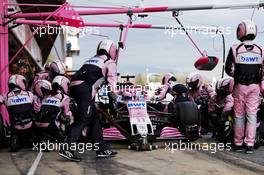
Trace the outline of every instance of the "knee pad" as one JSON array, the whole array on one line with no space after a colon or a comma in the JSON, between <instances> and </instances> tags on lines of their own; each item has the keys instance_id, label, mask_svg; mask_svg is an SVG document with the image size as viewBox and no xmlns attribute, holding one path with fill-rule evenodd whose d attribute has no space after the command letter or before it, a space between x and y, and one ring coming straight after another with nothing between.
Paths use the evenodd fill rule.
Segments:
<instances>
[{"instance_id":1,"label":"knee pad","mask_svg":"<svg viewBox=\"0 0 264 175\"><path fill-rule=\"evenodd\" d=\"M247 115L247 121L248 123L254 125L255 127L257 123L257 119L256 115Z\"/></svg>"},{"instance_id":2,"label":"knee pad","mask_svg":"<svg viewBox=\"0 0 264 175\"><path fill-rule=\"evenodd\" d=\"M239 117L241 118L235 117L235 121L234 122L235 126L241 128L239 127L244 127L245 123L245 117Z\"/></svg>"}]
</instances>

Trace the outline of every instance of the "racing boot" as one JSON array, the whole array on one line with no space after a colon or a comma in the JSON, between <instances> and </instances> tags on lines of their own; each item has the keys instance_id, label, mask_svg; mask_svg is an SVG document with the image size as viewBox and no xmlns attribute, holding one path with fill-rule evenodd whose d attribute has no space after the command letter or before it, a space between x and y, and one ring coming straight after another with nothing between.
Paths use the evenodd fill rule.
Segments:
<instances>
[{"instance_id":1,"label":"racing boot","mask_svg":"<svg viewBox=\"0 0 264 175\"><path fill-rule=\"evenodd\" d=\"M100 158L113 157L117 155L118 153L115 151L108 149L104 150L100 150L96 151L97 157Z\"/></svg>"},{"instance_id":2,"label":"racing boot","mask_svg":"<svg viewBox=\"0 0 264 175\"><path fill-rule=\"evenodd\" d=\"M252 146L246 146L246 151L245 149L246 154L253 154L254 152L254 147Z\"/></svg>"},{"instance_id":3,"label":"racing boot","mask_svg":"<svg viewBox=\"0 0 264 175\"><path fill-rule=\"evenodd\" d=\"M234 145L233 150L233 151L238 152L242 152L243 150L243 146L241 145Z\"/></svg>"},{"instance_id":4,"label":"racing boot","mask_svg":"<svg viewBox=\"0 0 264 175\"><path fill-rule=\"evenodd\" d=\"M71 161L76 162L80 162L82 159L76 156L73 151L69 150L60 149L59 155L64 158Z\"/></svg>"}]
</instances>

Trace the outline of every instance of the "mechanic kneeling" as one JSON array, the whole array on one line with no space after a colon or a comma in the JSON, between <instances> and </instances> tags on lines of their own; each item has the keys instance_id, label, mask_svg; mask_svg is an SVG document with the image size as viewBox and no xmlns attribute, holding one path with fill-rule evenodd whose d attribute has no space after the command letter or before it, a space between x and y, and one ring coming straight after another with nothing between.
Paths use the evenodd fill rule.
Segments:
<instances>
[{"instance_id":1,"label":"mechanic kneeling","mask_svg":"<svg viewBox=\"0 0 264 175\"><path fill-rule=\"evenodd\" d=\"M17 151L20 146L23 146L20 144L27 140L32 139L32 128L34 117L35 117L33 105L34 101L34 96L30 91L26 91L26 81L25 77L21 75L15 74L10 77L8 83L9 91L7 94L1 95L0 100L0 104L5 104L8 110L9 116L10 116L11 126L11 144L10 142L11 151Z\"/></svg>"},{"instance_id":2,"label":"mechanic kneeling","mask_svg":"<svg viewBox=\"0 0 264 175\"><path fill-rule=\"evenodd\" d=\"M39 96L43 96L43 99L41 101L41 107L37 117L36 116L35 124L37 128L40 138L45 141L48 140L63 142L65 138L65 125L70 122L70 119L72 116L69 105L70 103L70 99L67 95L70 83L69 79L63 76L56 76L52 82L52 85L48 82L44 80L39 80L42 82L38 82L39 86L36 87L36 92L38 92Z\"/></svg>"}]
</instances>

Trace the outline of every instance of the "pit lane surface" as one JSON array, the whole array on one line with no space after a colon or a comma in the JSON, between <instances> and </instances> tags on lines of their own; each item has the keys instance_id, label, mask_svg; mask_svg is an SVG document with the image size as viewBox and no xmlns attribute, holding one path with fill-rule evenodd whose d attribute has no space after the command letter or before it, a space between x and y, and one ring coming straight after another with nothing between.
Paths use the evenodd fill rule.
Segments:
<instances>
[{"instance_id":1,"label":"pit lane surface","mask_svg":"<svg viewBox=\"0 0 264 175\"><path fill-rule=\"evenodd\" d=\"M211 156L209 152L203 151L202 153L206 154L222 161L226 162L235 166L239 166L239 167L248 169L249 170L254 172L258 172L260 174L264 174L264 146L260 146L257 150L254 150L254 154L236 153L238 152L230 151L218 151L214 154L212 155ZM202 143L206 142L207 144L214 143L215 143L215 140L211 138L211 134L209 134L203 136L203 139L200 139L196 142L202 142Z\"/></svg>"},{"instance_id":2,"label":"pit lane surface","mask_svg":"<svg viewBox=\"0 0 264 175\"><path fill-rule=\"evenodd\" d=\"M97 159L94 152L88 151L84 154L81 155L83 161L79 163L70 162L65 160L58 156L57 152L54 151L50 152L44 152L40 160L36 165L35 170L31 171L37 156L39 153L30 149L23 149L16 153L11 153L6 150L0 150L0 175L12 175L27 174L29 173L39 175L60 175L58 174L67 175L96 174L101 175L134 175L138 174L149 175L160 175L158 174L167 175L182 175L186 174L203 175L221 175L225 174L240 175L246 175L263 174L264 168L261 164L247 160L248 155L244 158L239 157L243 154L234 157L235 153L227 152L219 153L215 154L199 152L200 151L175 151L172 153L162 148L157 150L142 152L137 152L125 149L120 149L117 158ZM264 149L257 151L253 157L264 153ZM242 166L246 164L250 166Z\"/></svg>"}]
</instances>

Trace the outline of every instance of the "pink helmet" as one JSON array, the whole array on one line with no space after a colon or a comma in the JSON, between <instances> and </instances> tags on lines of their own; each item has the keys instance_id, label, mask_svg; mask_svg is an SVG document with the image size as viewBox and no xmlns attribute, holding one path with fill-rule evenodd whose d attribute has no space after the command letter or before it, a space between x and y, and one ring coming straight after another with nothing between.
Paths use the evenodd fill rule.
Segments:
<instances>
[{"instance_id":1,"label":"pink helmet","mask_svg":"<svg viewBox=\"0 0 264 175\"><path fill-rule=\"evenodd\" d=\"M26 78L24 76L17 74L10 76L8 83L8 86L10 90L13 90L14 88L18 88L22 90L26 90Z\"/></svg>"},{"instance_id":2,"label":"pink helmet","mask_svg":"<svg viewBox=\"0 0 264 175\"><path fill-rule=\"evenodd\" d=\"M52 77L54 77L58 75L63 75L65 74L66 66L65 64L60 61L55 61L51 63L50 66L50 70Z\"/></svg>"},{"instance_id":3,"label":"pink helmet","mask_svg":"<svg viewBox=\"0 0 264 175\"><path fill-rule=\"evenodd\" d=\"M38 73L37 74L34 80L34 81L41 80L48 80L49 82L50 76L49 72L45 71L42 71Z\"/></svg>"},{"instance_id":4,"label":"pink helmet","mask_svg":"<svg viewBox=\"0 0 264 175\"><path fill-rule=\"evenodd\" d=\"M186 79L186 83L189 89L196 90L194 89L199 89L204 82L204 80L202 76L198 73L193 73L189 75Z\"/></svg>"},{"instance_id":5,"label":"pink helmet","mask_svg":"<svg viewBox=\"0 0 264 175\"><path fill-rule=\"evenodd\" d=\"M226 96L232 93L233 92L234 84L234 79L229 77L228 78L224 78L217 81L216 87L216 91L218 95L222 96Z\"/></svg>"},{"instance_id":6,"label":"pink helmet","mask_svg":"<svg viewBox=\"0 0 264 175\"><path fill-rule=\"evenodd\" d=\"M167 75L166 73L162 79L162 85L163 85L170 82L171 81L176 81L176 79L172 74L168 73Z\"/></svg>"},{"instance_id":7,"label":"pink helmet","mask_svg":"<svg viewBox=\"0 0 264 175\"><path fill-rule=\"evenodd\" d=\"M43 66L45 71L49 71L50 69L50 64L52 63L48 62L43 65L45 66Z\"/></svg>"},{"instance_id":8,"label":"pink helmet","mask_svg":"<svg viewBox=\"0 0 264 175\"><path fill-rule=\"evenodd\" d=\"M35 82L34 87L33 89L35 94L38 96L43 98L46 94L46 93L51 91L52 87L51 89L51 83L49 81L45 80L39 80Z\"/></svg>"},{"instance_id":9,"label":"pink helmet","mask_svg":"<svg viewBox=\"0 0 264 175\"><path fill-rule=\"evenodd\" d=\"M237 39L243 42L243 41L248 40L254 40L257 35L257 27L255 23L252 21L246 20L242 22L238 25L237 32Z\"/></svg>"},{"instance_id":10,"label":"pink helmet","mask_svg":"<svg viewBox=\"0 0 264 175\"><path fill-rule=\"evenodd\" d=\"M55 90L59 90L63 91L63 93L67 94L69 90L70 80L64 76L56 76L52 82L52 89Z\"/></svg>"},{"instance_id":11,"label":"pink helmet","mask_svg":"<svg viewBox=\"0 0 264 175\"><path fill-rule=\"evenodd\" d=\"M113 60L116 60L117 58L117 48L116 44L111 40L107 39L102 41L98 44L97 51L97 55L105 55L109 57Z\"/></svg>"}]
</instances>

